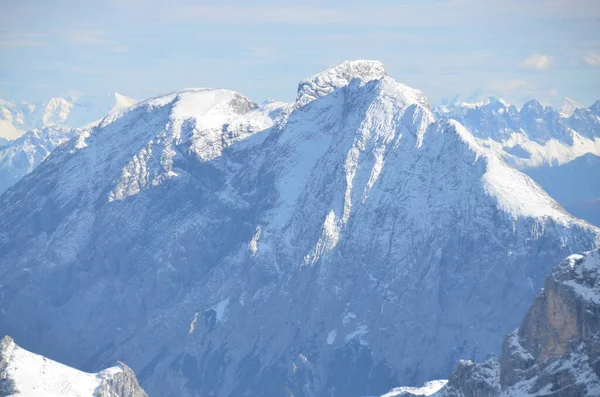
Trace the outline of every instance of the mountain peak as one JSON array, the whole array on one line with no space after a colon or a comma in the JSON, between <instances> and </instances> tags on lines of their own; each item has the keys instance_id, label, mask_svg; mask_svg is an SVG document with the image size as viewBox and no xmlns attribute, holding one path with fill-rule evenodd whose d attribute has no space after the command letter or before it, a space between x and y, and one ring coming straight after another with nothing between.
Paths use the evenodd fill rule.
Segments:
<instances>
[{"instance_id":1,"label":"mountain peak","mask_svg":"<svg viewBox=\"0 0 600 397\"><path fill-rule=\"evenodd\" d=\"M544 109L542 104L538 101L535 99L531 99L524 104L521 110L524 111L533 111L539 113L543 112Z\"/></svg>"},{"instance_id":2,"label":"mountain peak","mask_svg":"<svg viewBox=\"0 0 600 397\"><path fill-rule=\"evenodd\" d=\"M497 96L491 96L487 98L483 103L485 105L499 104L505 107L509 107L510 105L508 102L501 98Z\"/></svg>"},{"instance_id":3,"label":"mountain peak","mask_svg":"<svg viewBox=\"0 0 600 397\"><path fill-rule=\"evenodd\" d=\"M299 83L296 103L301 107L317 98L328 94L337 89L347 85L354 79L359 79L364 82L380 79L388 75L384 66L380 61L366 60L357 60L353 61L346 61L336 66L314 75L309 78L304 80Z\"/></svg>"},{"instance_id":4,"label":"mountain peak","mask_svg":"<svg viewBox=\"0 0 600 397\"><path fill-rule=\"evenodd\" d=\"M585 108L584 106L572 99L568 97L565 97L562 105L560 111L560 115L564 117L568 117L572 116L575 111L576 110L580 108Z\"/></svg>"}]
</instances>

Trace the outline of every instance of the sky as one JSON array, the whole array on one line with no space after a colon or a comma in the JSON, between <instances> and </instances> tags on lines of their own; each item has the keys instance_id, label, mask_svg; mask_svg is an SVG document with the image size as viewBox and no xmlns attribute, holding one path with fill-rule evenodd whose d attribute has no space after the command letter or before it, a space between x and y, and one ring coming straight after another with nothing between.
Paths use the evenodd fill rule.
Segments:
<instances>
[{"instance_id":1,"label":"sky","mask_svg":"<svg viewBox=\"0 0 600 397\"><path fill-rule=\"evenodd\" d=\"M141 99L189 87L221 87L240 92L259 102L266 99L294 101L299 81L345 60L376 59L383 62L389 74L399 82L423 90L432 104L496 95L518 105L534 97L544 103L560 103L565 95L588 107L600 97L600 0L510 0L306 1L270 1L110 0L104 1L58 0L0 0L0 98L13 101L38 102L53 96L97 95L112 91Z\"/></svg>"}]
</instances>

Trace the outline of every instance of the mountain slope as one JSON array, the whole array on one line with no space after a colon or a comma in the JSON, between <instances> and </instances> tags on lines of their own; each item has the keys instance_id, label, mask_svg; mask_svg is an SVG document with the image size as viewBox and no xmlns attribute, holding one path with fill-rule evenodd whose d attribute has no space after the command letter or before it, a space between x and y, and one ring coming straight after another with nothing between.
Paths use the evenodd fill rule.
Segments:
<instances>
[{"instance_id":1,"label":"mountain slope","mask_svg":"<svg viewBox=\"0 0 600 397\"><path fill-rule=\"evenodd\" d=\"M522 170L538 183L565 207L573 210L575 214L596 225L600 222L593 203L600 199L595 184L589 182L600 178L600 168L594 164L600 156L600 107L598 103L586 109L575 104L567 98L567 103L571 104L572 110L559 112L549 107L544 107L536 101L529 101L520 110L498 98L491 98L476 104L458 104L436 108L435 112L443 118L455 119L464 124L477 138L480 144L491 148L508 163Z\"/></svg>"},{"instance_id":2,"label":"mountain slope","mask_svg":"<svg viewBox=\"0 0 600 397\"><path fill-rule=\"evenodd\" d=\"M492 359L482 364L475 364L469 361L463 361L458 364L449 382L439 394L444 397L481 396L536 396L543 395L580 397L600 395L600 305L600 253L596 251L572 255L556 267L546 280L545 288L538 295L523 319L519 328L504 339L500 360Z\"/></svg>"},{"instance_id":3,"label":"mountain slope","mask_svg":"<svg viewBox=\"0 0 600 397\"><path fill-rule=\"evenodd\" d=\"M95 374L82 372L30 352L20 347L9 337L5 337L0 340L0 395L6 396L85 397L147 397L146 393L140 387L132 370L122 363Z\"/></svg>"},{"instance_id":4,"label":"mountain slope","mask_svg":"<svg viewBox=\"0 0 600 397\"><path fill-rule=\"evenodd\" d=\"M105 118L100 125L55 150L44 163L0 197L0 292L5 302L0 318L0 332L11 333L46 355L87 370L100 368L120 357L133 366L146 390L158 395L280 395L283 391L296 396L382 394L398 384L415 384L447 374L457 357L482 358L496 349L503 334L516 326L554 258L597 246L600 230L570 216L529 178L504 163L493 150L482 147L458 122L437 122L421 92L393 81L378 61L347 62L300 82L297 103L258 105L242 95L227 90L193 89L154 98Z\"/></svg>"}]
</instances>

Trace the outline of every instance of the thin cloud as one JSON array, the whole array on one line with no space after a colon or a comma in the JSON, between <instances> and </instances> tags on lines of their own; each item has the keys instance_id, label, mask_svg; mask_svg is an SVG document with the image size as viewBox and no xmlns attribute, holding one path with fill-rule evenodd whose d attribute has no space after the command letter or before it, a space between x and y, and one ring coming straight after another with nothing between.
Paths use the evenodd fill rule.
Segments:
<instances>
[{"instance_id":1,"label":"thin cloud","mask_svg":"<svg viewBox=\"0 0 600 397\"><path fill-rule=\"evenodd\" d=\"M236 23L241 23L245 22L254 24L263 23L302 24L316 25L329 23L350 22L354 19L353 15L337 10L322 8L316 9L312 7L290 6L283 7L279 6L263 7L265 6L241 6L239 7L221 6L189 5L178 7L175 12L176 16L181 18Z\"/></svg>"},{"instance_id":2,"label":"thin cloud","mask_svg":"<svg viewBox=\"0 0 600 397\"><path fill-rule=\"evenodd\" d=\"M42 39L43 35L32 33L8 33L6 34L0 34L0 48L6 48L13 47L17 48L30 47L40 47L49 45L44 41Z\"/></svg>"},{"instance_id":3,"label":"thin cloud","mask_svg":"<svg viewBox=\"0 0 600 397\"><path fill-rule=\"evenodd\" d=\"M600 67L600 55L596 53L592 52L590 52L584 59L584 60L589 66L596 67Z\"/></svg>"},{"instance_id":4,"label":"thin cloud","mask_svg":"<svg viewBox=\"0 0 600 397\"><path fill-rule=\"evenodd\" d=\"M538 53L534 53L529 57L522 62L521 65L523 67L534 70L544 70L548 69L552 61L552 57Z\"/></svg>"},{"instance_id":5,"label":"thin cloud","mask_svg":"<svg viewBox=\"0 0 600 397\"><path fill-rule=\"evenodd\" d=\"M470 18L463 15L464 8L467 3L463 0L443 0L433 2L374 7L352 4L343 7L329 8L318 5L310 6L282 5L273 5L269 6L241 4L237 6L225 5L183 5L171 7L167 12L176 20L194 20L212 23L238 25L260 25L265 23L286 25L317 26L379 27L388 26L405 27L424 26L446 27L459 25Z\"/></svg>"},{"instance_id":6,"label":"thin cloud","mask_svg":"<svg viewBox=\"0 0 600 397\"><path fill-rule=\"evenodd\" d=\"M525 80L519 79L513 79L511 80L498 82L490 84L490 89L493 91L504 93L512 92L521 90L530 86L529 82Z\"/></svg>"},{"instance_id":7,"label":"thin cloud","mask_svg":"<svg viewBox=\"0 0 600 397\"><path fill-rule=\"evenodd\" d=\"M107 32L101 30L85 29L69 30L66 33L67 38L71 43L89 46L97 46L104 47L112 51L112 52L123 53L128 51L127 47L123 46L118 42L107 37L108 36Z\"/></svg>"}]
</instances>

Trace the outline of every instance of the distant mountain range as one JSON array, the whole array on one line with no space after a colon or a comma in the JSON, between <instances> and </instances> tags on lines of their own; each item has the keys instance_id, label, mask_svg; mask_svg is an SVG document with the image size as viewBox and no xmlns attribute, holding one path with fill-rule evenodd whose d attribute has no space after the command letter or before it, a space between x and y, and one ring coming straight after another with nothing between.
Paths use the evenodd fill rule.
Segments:
<instances>
[{"instance_id":1,"label":"distant mountain range","mask_svg":"<svg viewBox=\"0 0 600 397\"><path fill-rule=\"evenodd\" d=\"M132 105L137 101L133 99L118 93L110 93L105 95L93 96L86 96L78 98L72 97L56 97L40 103L12 102L0 99L0 146L8 140L13 140L19 137L29 130L34 129L41 129L47 127L85 127L98 121L108 113L120 110Z\"/></svg>"}]
</instances>

